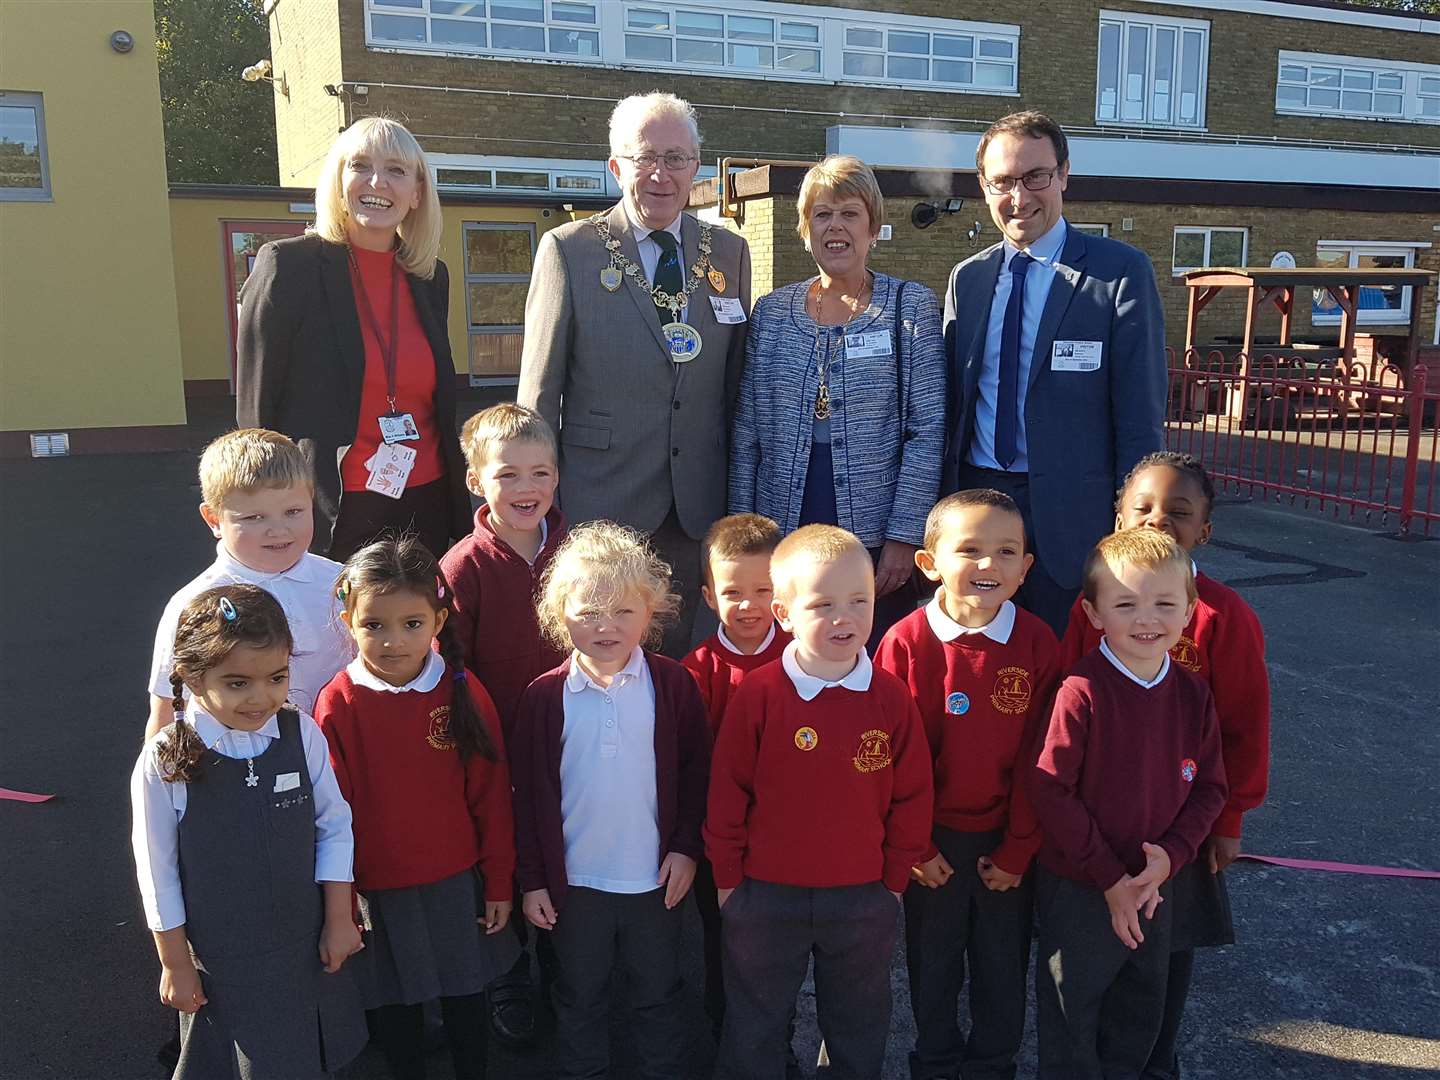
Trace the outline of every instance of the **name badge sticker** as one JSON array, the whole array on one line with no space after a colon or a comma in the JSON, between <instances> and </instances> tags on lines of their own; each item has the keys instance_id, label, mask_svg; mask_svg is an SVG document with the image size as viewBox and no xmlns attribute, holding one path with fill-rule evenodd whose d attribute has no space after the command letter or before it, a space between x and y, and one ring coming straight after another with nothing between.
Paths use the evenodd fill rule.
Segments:
<instances>
[{"instance_id":1,"label":"name badge sticker","mask_svg":"<svg viewBox=\"0 0 1440 1080\"><path fill-rule=\"evenodd\" d=\"M848 360L890 356L893 352L891 334L885 331L874 331L865 333L848 334L844 336L845 355Z\"/></svg>"},{"instance_id":2,"label":"name badge sticker","mask_svg":"<svg viewBox=\"0 0 1440 1080\"><path fill-rule=\"evenodd\" d=\"M1053 343L1051 366L1052 371L1090 372L1099 370L1101 366L1102 348L1103 343L1099 341L1058 340Z\"/></svg>"},{"instance_id":3,"label":"name badge sticker","mask_svg":"<svg viewBox=\"0 0 1440 1080\"><path fill-rule=\"evenodd\" d=\"M709 298L716 321L722 324L741 324L746 322L746 315L740 300L733 297L710 296Z\"/></svg>"}]
</instances>

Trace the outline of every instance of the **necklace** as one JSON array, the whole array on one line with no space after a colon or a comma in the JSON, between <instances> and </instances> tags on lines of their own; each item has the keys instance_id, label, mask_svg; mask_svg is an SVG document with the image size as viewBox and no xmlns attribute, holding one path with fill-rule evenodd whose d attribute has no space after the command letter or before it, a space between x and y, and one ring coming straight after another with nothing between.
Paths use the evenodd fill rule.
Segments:
<instances>
[{"instance_id":1,"label":"necklace","mask_svg":"<svg viewBox=\"0 0 1440 1080\"><path fill-rule=\"evenodd\" d=\"M817 327L816 340L817 367L819 374L819 382L813 408L813 415L816 420L824 421L830 419L833 413L828 382L828 349L821 355L820 339L825 295L818 276L811 290L813 294ZM846 325L868 306L869 299L873 292L870 275L867 270L866 281L852 303L840 296L841 302L848 310L848 314L840 325Z\"/></svg>"},{"instance_id":2,"label":"necklace","mask_svg":"<svg viewBox=\"0 0 1440 1080\"><path fill-rule=\"evenodd\" d=\"M620 250L620 241L613 237L603 213L597 213L587 220L595 229L608 253L611 265L601 270L601 284L609 291L617 291L622 283L622 273L629 276L650 295L655 306L670 310L672 320L661 328L672 360L677 363L687 362L699 355L703 343L699 332L681 320L680 313L710 274L710 263L712 226L701 221L698 243L699 257L690 269L689 277L680 292L671 294L646 280L643 269ZM724 284L724 277L717 270L711 280L712 287Z\"/></svg>"}]
</instances>

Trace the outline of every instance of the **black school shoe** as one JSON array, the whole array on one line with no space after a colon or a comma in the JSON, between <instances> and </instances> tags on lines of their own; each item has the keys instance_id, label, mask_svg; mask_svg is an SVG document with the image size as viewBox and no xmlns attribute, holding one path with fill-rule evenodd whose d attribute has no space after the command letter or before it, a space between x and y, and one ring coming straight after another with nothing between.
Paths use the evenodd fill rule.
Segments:
<instances>
[{"instance_id":1,"label":"black school shoe","mask_svg":"<svg viewBox=\"0 0 1440 1080\"><path fill-rule=\"evenodd\" d=\"M533 1044L536 1034L536 1018L528 965L512 971L498 977L487 986L486 993L491 1029L501 1041L513 1047L527 1047Z\"/></svg>"}]
</instances>

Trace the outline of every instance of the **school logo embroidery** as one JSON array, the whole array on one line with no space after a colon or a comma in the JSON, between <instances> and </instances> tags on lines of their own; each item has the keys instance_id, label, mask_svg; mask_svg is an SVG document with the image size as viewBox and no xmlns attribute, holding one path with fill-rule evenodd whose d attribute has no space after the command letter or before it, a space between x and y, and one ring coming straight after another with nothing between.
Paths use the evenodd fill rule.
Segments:
<instances>
[{"instance_id":1,"label":"school logo embroidery","mask_svg":"<svg viewBox=\"0 0 1440 1080\"><path fill-rule=\"evenodd\" d=\"M1196 777L1198 769L1196 762L1192 759L1186 758L1181 762L1181 775L1185 782L1192 783Z\"/></svg>"},{"instance_id":2,"label":"school logo embroidery","mask_svg":"<svg viewBox=\"0 0 1440 1080\"><path fill-rule=\"evenodd\" d=\"M1192 671L1198 672L1202 669L1197 644L1192 638L1182 635L1175 645L1170 649L1170 656L1174 662Z\"/></svg>"},{"instance_id":3,"label":"school logo embroidery","mask_svg":"<svg viewBox=\"0 0 1440 1080\"><path fill-rule=\"evenodd\" d=\"M430 712L430 725L426 740L431 747L438 750L452 750L456 748L456 744L449 731L449 705L438 707Z\"/></svg>"},{"instance_id":4,"label":"school logo embroidery","mask_svg":"<svg viewBox=\"0 0 1440 1080\"><path fill-rule=\"evenodd\" d=\"M945 702L946 712L952 715L963 715L969 711L971 701L965 693L956 691L947 695Z\"/></svg>"},{"instance_id":5,"label":"school logo embroidery","mask_svg":"<svg viewBox=\"0 0 1440 1080\"><path fill-rule=\"evenodd\" d=\"M1016 714L1024 712L1029 707L1032 691L1030 674L1026 669L1016 666L1008 666L998 671L991 699L992 705L1001 713Z\"/></svg>"},{"instance_id":6,"label":"school logo embroidery","mask_svg":"<svg viewBox=\"0 0 1440 1080\"><path fill-rule=\"evenodd\" d=\"M860 738L858 749L853 761L855 768L862 773L877 771L890 766L892 762L889 733L882 730L873 729L863 733Z\"/></svg>"},{"instance_id":7,"label":"school logo embroidery","mask_svg":"<svg viewBox=\"0 0 1440 1080\"><path fill-rule=\"evenodd\" d=\"M794 742L797 748L806 752L814 750L818 745L818 734L812 727L804 726L796 730L794 737Z\"/></svg>"}]
</instances>

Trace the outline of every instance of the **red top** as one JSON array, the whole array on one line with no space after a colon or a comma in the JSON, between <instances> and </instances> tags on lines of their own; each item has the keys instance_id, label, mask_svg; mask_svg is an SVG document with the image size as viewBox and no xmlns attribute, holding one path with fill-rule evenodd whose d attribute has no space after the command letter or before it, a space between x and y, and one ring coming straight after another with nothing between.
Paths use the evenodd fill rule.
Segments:
<instances>
[{"instance_id":1,"label":"red top","mask_svg":"<svg viewBox=\"0 0 1440 1080\"><path fill-rule=\"evenodd\" d=\"M1170 859L1172 876L1193 859L1226 802L1226 786L1220 736L1211 694L1205 682L1173 662L1161 683L1147 690L1122 673L1097 648L1078 663L1059 687L1038 763L1031 772L1031 796L1045 836L1038 861L1050 871L1104 891L1126 874L1136 875L1144 869L1143 841L1164 847Z\"/></svg>"},{"instance_id":2,"label":"red top","mask_svg":"<svg viewBox=\"0 0 1440 1080\"><path fill-rule=\"evenodd\" d=\"M1202 574L1195 575L1199 597L1193 616L1171 654L1172 660L1209 682L1219 720L1226 774L1230 786L1227 803L1213 829L1215 835L1238 839L1242 834L1242 815L1263 803L1267 791L1270 732L1270 695L1262 628L1254 612L1234 590ZM1061 671L1068 670L1082 656L1098 647L1102 632L1094 628L1076 600L1061 646Z\"/></svg>"},{"instance_id":3,"label":"red top","mask_svg":"<svg viewBox=\"0 0 1440 1080\"><path fill-rule=\"evenodd\" d=\"M934 824L962 832L984 832L1003 827L1006 833L990 857L1000 868L1017 875L1025 873L1042 840L1025 785L1014 783L1018 763L1022 771L1033 759L1058 677L1058 644L1048 625L1028 612L1016 607L1014 626L1004 644L980 633L964 634L946 643L937 636L923 607L891 627L878 647L874 663L906 682L919 708L934 764ZM932 859L939 851L932 842L924 860Z\"/></svg>"},{"instance_id":4,"label":"red top","mask_svg":"<svg viewBox=\"0 0 1440 1080\"><path fill-rule=\"evenodd\" d=\"M362 286L381 333L387 340L391 333L392 275L400 272L399 303L396 412L412 414L421 438L403 443L418 453L407 483L407 489L442 478L444 469L434 418L436 364L407 280L396 263L393 252L377 252L351 247L360 275L350 272L365 355L365 369L357 431L351 447L340 463L343 491L363 491L370 473L364 465L381 443L378 418L389 411L384 355L381 344L365 314L365 305L360 293Z\"/></svg>"},{"instance_id":5,"label":"red top","mask_svg":"<svg viewBox=\"0 0 1440 1080\"><path fill-rule=\"evenodd\" d=\"M732 699L715 746L705 826L705 846L718 888L735 888L745 878L805 887L832 887L881 881L893 892L903 891L928 844L933 797L930 760L917 710L906 686L887 672L875 669L867 692L831 686L806 703L780 663L772 663L747 676Z\"/></svg>"},{"instance_id":6,"label":"red top","mask_svg":"<svg viewBox=\"0 0 1440 1080\"><path fill-rule=\"evenodd\" d=\"M717 634L710 636L681 661L695 678L706 705L712 736L717 735L730 700L744 677L756 669L780 658L792 636L776 624L771 642L753 654L736 653L724 645Z\"/></svg>"},{"instance_id":7,"label":"red top","mask_svg":"<svg viewBox=\"0 0 1440 1080\"><path fill-rule=\"evenodd\" d=\"M493 763L476 754L463 764L448 734L449 705L454 683L448 669L433 690L392 693L356 686L347 671L339 672L320 694L314 716L328 739L332 762L342 793L352 808L355 843L354 885L361 890L403 888L439 881L478 864L484 876L486 901L512 900L515 851L509 772L503 756ZM479 681L467 673L468 687L498 746L500 734L493 704Z\"/></svg>"},{"instance_id":8,"label":"red top","mask_svg":"<svg viewBox=\"0 0 1440 1080\"><path fill-rule=\"evenodd\" d=\"M566 655L541 634L536 612L535 593L538 583L566 532L561 511L553 507L546 516L547 538L532 567L493 531L488 505L476 510L474 532L458 542L440 559L441 570L452 592L453 611L448 623L462 648L465 662L492 694L508 744L522 692L534 678L558 665Z\"/></svg>"}]
</instances>

